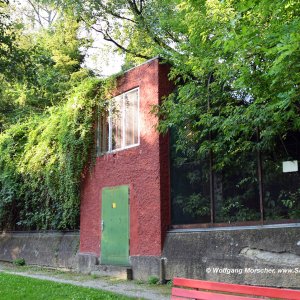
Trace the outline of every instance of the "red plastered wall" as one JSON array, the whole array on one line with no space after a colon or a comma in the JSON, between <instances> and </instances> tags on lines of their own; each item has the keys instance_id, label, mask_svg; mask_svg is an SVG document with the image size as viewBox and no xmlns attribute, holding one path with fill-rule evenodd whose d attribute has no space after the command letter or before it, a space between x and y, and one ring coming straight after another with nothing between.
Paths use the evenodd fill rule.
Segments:
<instances>
[{"instance_id":1,"label":"red plastered wall","mask_svg":"<svg viewBox=\"0 0 300 300\"><path fill-rule=\"evenodd\" d=\"M169 155L168 136L161 137L155 129L158 119L150 111L153 105L159 104L161 96L169 93L174 86L167 80L168 66L159 64L158 59L154 59L127 72L118 79L116 95L125 92L139 86L140 106L140 142L139 146L98 157L92 171L87 171L82 183L81 194L80 246L80 252L100 255L101 233L100 229L101 207L101 188L122 185L129 185L130 193L130 255L160 255L166 230L170 222L169 193Z\"/></svg>"}]
</instances>

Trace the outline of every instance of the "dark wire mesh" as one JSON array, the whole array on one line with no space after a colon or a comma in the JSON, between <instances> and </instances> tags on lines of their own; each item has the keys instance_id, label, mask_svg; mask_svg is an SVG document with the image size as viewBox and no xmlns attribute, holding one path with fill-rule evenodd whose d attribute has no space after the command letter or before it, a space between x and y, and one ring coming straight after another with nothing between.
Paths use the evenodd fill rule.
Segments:
<instances>
[{"instance_id":1,"label":"dark wire mesh","mask_svg":"<svg viewBox=\"0 0 300 300\"><path fill-rule=\"evenodd\" d=\"M242 153L231 159L220 171L213 171L213 200L210 197L210 176L209 159L197 160L188 159L181 153L175 151L175 134L171 132L171 201L172 223L177 224L211 223L211 201L213 201L215 222L224 223L251 221L257 221L261 219L258 168L258 153ZM300 175L299 171L283 173L283 161L300 161L300 133L289 133L285 139L279 139L272 151L262 153L262 191L264 216L264 220L300 219Z\"/></svg>"}]
</instances>

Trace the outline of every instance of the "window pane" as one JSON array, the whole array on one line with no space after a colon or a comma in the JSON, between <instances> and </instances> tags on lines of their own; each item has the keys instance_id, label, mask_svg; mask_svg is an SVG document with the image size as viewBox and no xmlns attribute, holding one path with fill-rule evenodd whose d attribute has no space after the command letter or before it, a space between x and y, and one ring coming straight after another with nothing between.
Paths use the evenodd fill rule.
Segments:
<instances>
[{"instance_id":1,"label":"window pane","mask_svg":"<svg viewBox=\"0 0 300 300\"><path fill-rule=\"evenodd\" d=\"M109 149L108 150L108 145L109 127L108 116L107 112L103 112L100 114L99 121L99 147L100 153L106 153Z\"/></svg>"},{"instance_id":2,"label":"window pane","mask_svg":"<svg viewBox=\"0 0 300 300\"><path fill-rule=\"evenodd\" d=\"M259 190L257 171L257 153L245 153L239 155L231 160L221 171L215 173L214 180L215 215L216 222L226 223L229 222L233 222L256 221L260 219Z\"/></svg>"},{"instance_id":3,"label":"window pane","mask_svg":"<svg viewBox=\"0 0 300 300\"><path fill-rule=\"evenodd\" d=\"M103 153L123 149L127 146L136 145L139 143L139 124L138 120L139 116L139 106L138 89L122 94L114 98L109 101L109 112L102 112L99 118L98 127L99 137L97 140L97 153Z\"/></svg>"},{"instance_id":4,"label":"window pane","mask_svg":"<svg viewBox=\"0 0 300 300\"><path fill-rule=\"evenodd\" d=\"M123 97L121 96L117 96L119 97L114 98L111 104L111 126L112 130L111 135L112 150L114 150L122 148L122 125Z\"/></svg>"},{"instance_id":5,"label":"window pane","mask_svg":"<svg viewBox=\"0 0 300 300\"><path fill-rule=\"evenodd\" d=\"M195 161L188 160L180 153L176 152L175 147L176 133L174 129L171 132L171 203L172 225L186 224L209 223L210 221L210 195L209 172L209 159Z\"/></svg>"},{"instance_id":6,"label":"window pane","mask_svg":"<svg viewBox=\"0 0 300 300\"><path fill-rule=\"evenodd\" d=\"M131 145L138 144L138 92L139 91L135 90L125 94L125 142L125 146L129 146Z\"/></svg>"},{"instance_id":7,"label":"window pane","mask_svg":"<svg viewBox=\"0 0 300 300\"><path fill-rule=\"evenodd\" d=\"M265 219L268 220L293 219L300 219L300 176L299 171L289 172L283 172L283 161L289 161L300 160L300 133L289 133L285 140L279 138L273 151L263 155L263 172L264 194L264 205Z\"/></svg>"}]
</instances>

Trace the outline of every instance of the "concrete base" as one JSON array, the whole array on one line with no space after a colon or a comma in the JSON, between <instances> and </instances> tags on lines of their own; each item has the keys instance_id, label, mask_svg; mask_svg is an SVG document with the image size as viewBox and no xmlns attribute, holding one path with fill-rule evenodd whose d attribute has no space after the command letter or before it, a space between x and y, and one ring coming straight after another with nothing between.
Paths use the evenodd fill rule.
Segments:
<instances>
[{"instance_id":1,"label":"concrete base","mask_svg":"<svg viewBox=\"0 0 300 300\"><path fill-rule=\"evenodd\" d=\"M119 266L105 265L96 265L92 267L91 275L92 274L93 275L106 276L118 278L118 279L131 280L133 279L132 272L132 268L128 267Z\"/></svg>"},{"instance_id":2,"label":"concrete base","mask_svg":"<svg viewBox=\"0 0 300 300\"><path fill-rule=\"evenodd\" d=\"M150 276L155 276L159 278L160 278L160 257L154 256L131 256L130 258L131 264L133 271L133 279L146 281L148 280Z\"/></svg>"},{"instance_id":3,"label":"concrete base","mask_svg":"<svg viewBox=\"0 0 300 300\"><path fill-rule=\"evenodd\" d=\"M242 284L282 287L299 288L300 276L300 226L261 226L255 227L225 228L197 230L178 230L170 231L167 235L163 255L167 258L166 263L166 278L181 277L218 281Z\"/></svg>"},{"instance_id":4,"label":"concrete base","mask_svg":"<svg viewBox=\"0 0 300 300\"><path fill-rule=\"evenodd\" d=\"M99 264L98 258L93 254L84 253L80 253L78 256L78 271L84 273L93 274L101 276L108 276L130 280L131 279L147 281L150 276L155 276L159 278L162 276L160 264L161 262L161 258L156 256L130 256L130 266L123 266L103 265Z\"/></svg>"},{"instance_id":5,"label":"concrete base","mask_svg":"<svg viewBox=\"0 0 300 300\"><path fill-rule=\"evenodd\" d=\"M84 253L79 253L78 256L78 264L77 268L78 272L80 272L86 274L90 274L94 267L99 263L97 255Z\"/></svg>"},{"instance_id":6,"label":"concrete base","mask_svg":"<svg viewBox=\"0 0 300 300\"><path fill-rule=\"evenodd\" d=\"M77 253L79 246L79 232L12 232L0 234L0 260L10 262L17 258L24 258L26 263L26 264L44 266L56 268L60 268L75 269L77 266Z\"/></svg>"}]
</instances>

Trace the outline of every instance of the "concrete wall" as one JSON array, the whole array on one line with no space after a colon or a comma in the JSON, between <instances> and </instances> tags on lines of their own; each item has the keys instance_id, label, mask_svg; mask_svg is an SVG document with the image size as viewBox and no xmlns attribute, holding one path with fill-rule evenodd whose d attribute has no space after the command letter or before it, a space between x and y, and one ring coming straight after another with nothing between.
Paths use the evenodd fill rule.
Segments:
<instances>
[{"instance_id":1,"label":"concrete wall","mask_svg":"<svg viewBox=\"0 0 300 300\"><path fill-rule=\"evenodd\" d=\"M82 184L81 196L80 245L80 253L84 255L88 253L97 257L100 256L101 250L101 195L103 187L110 187L128 184L130 193L130 257L160 257L162 250L165 233L170 222L169 195L169 181L168 136L161 137L155 129L159 119L150 112L153 106L159 104L162 96L168 94L173 87L167 77L169 66L159 64L159 59L153 59L127 72L118 79L115 94L118 95L139 86L140 100L140 145L132 148L115 152L98 157L92 172L87 172Z\"/></svg>"},{"instance_id":2,"label":"concrete wall","mask_svg":"<svg viewBox=\"0 0 300 300\"><path fill-rule=\"evenodd\" d=\"M256 285L300 288L300 224L292 225L271 225L252 227L205 229L201 230L175 230L168 232L163 253L163 256L167 258L166 263L166 277L170 279L174 277L182 277L245 284ZM291 273L279 273L282 268Z\"/></svg>"},{"instance_id":3,"label":"concrete wall","mask_svg":"<svg viewBox=\"0 0 300 300\"><path fill-rule=\"evenodd\" d=\"M4 233L0 234L0 260L10 262L17 258L25 258L26 264L60 268L64 268L73 269L77 268L77 254L79 246L79 232L12 232L10 233Z\"/></svg>"}]
</instances>

